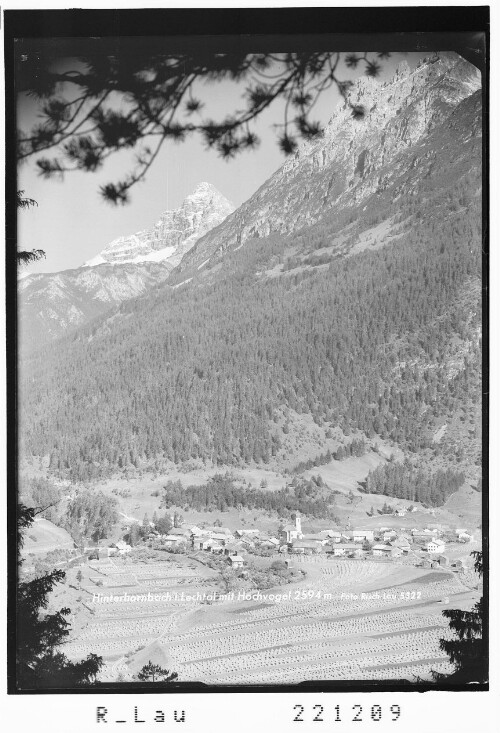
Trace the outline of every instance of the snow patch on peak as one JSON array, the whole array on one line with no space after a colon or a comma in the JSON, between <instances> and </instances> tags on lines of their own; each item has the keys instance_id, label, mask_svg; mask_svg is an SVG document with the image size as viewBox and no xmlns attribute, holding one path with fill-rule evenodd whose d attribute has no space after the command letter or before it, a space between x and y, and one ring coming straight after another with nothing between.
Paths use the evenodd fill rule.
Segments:
<instances>
[{"instance_id":1,"label":"snow patch on peak","mask_svg":"<svg viewBox=\"0 0 500 733\"><path fill-rule=\"evenodd\" d=\"M85 262L84 261L83 267L93 267L102 264L106 264L107 260L106 260L99 254L89 260Z\"/></svg>"},{"instance_id":2,"label":"snow patch on peak","mask_svg":"<svg viewBox=\"0 0 500 733\"><path fill-rule=\"evenodd\" d=\"M219 225L236 208L209 182L200 182L190 195L186 197L179 209L165 211L151 229L115 239L95 257L85 262L84 266L91 267L103 264L117 264L151 262L162 262L174 267L178 265L185 253L191 249L197 241L209 231Z\"/></svg>"}]
</instances>

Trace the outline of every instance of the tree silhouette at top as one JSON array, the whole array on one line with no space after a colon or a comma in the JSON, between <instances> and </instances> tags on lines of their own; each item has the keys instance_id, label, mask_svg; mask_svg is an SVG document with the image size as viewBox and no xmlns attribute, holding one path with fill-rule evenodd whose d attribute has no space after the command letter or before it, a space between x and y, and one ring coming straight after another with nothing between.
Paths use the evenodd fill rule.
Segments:
<instances>
[{"instance_id":1,"label":"tree silhouette at top","mask_svg":"<svg viewBox=\"0 0 500 733\"><path fill-rule=\"evenodd\" d=\"M354 118L362 118L366 110L350 98L349 90L354 82L339 78L339 64L343 61L350 70L361 66L368 76L377 77L381 68L380 61L390 55L386 52L372 53L309 52L287 53L209 53L205 51L174 53L138 46L130 53L111 53L109 41L94 39L86 55L69 60L19 50L16 77L19 91L37 99L39 109L38 122L27 131L19 130L17 138L17 155L19 163L35 155L38 171L44 177L60 176L69 170L97 171L111 154L128 149L136 151L135 163L123 179L102 185L100 192L106 202L125 204L129 199L129 190L144 178L166 140L182 141L192 133L200 134L205 144L227 159L242 151L255 148L259 142L251 124L278 99L285 103L282 123L275 125L279 147L286 155L295 152L299 139L308 140L321 135L321 125L310 118L318 96L334 86L350 106ZM227 80L245 84L241 107L218 120L204 117L202 96L207 84L216 84ZM48 151L56 154L49 157L44 154Z\"/></svg>"}]
</instances>

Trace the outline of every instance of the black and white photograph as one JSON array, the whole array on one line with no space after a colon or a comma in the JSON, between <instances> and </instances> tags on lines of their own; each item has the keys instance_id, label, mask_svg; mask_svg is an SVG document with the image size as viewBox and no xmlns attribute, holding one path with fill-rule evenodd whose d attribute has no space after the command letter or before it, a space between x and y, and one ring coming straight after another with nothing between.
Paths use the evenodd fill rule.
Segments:
<instances>
[{"instance_id":1,"label":"black and white photograph","mask_svg":"<svg viewBox=\"0 0 500 733\"><path fill-rule=\"evenodd\" d=\"M369 9L348 29L322 8L307 17L263 10L209 16L203 11L115 11L58 11L57 25L48 11L6 11L8 373L9 631L9 692L241 690L435 690L488 689L488 505L487 218L488 8L473 8L475 23L440 22L434 31L429 9L423 28L396 31L369 24ZM401 710L375 706L370 713L396 722Z\"/></svg>"}]
</instances>

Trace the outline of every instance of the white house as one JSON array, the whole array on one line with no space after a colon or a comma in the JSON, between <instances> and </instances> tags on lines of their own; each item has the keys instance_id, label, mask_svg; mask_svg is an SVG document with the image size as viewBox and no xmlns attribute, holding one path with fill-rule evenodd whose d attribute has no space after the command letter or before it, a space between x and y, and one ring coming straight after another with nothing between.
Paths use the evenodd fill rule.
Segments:
<instances>
[{"instance_id":1,"label":"white house","mask_svg":"<svg viewBox=\"0 0 500 733\"><path fill-rule=\"evenodd\" d=\"M372 530L360 529L356 529L352 531L352 538L354 542L361 542L368 541L372 542L374 539L374 531Z\"/></svg>"},{"instance_id":2,"label":"white house","mask_svg":"<svg viewBox=\"0 0 500 733\"><path fill-rule=\"evenodd\" d=\"M235 536L241 537L246 536L251 537L255 537L259 536L260 530L256 528L251 528L245 529L247 528L243 529L239 529L235 530Z\"/></svg>"},{"instance_id":3,"label":"white house","mask_svg":"<svg viewBox=\"0 0 500 733\"><path fill-rule=\"evenodd\" d=\"M445 544L442 540L438 539L433 539L428 541L426 545L426 549L429 554L438 553L442 554L445 550Z\"/></svg>"},{"instance_id":4,"label":"white house","mask_svg":"<svg viewBox=\"0 0 500 733\"><path fill-rule=\"evenodd\" d=\"M229 557L229 561L232 568L239 568L243 567L244 563L244 561L242 557L238 555L234 555Z\"/></svg>"},{"instance_id":5,"label":"white house","mask_svg":"<svg viewBox=\"0 0 500 733\"><path fill-rule=\"evenodd\" d=\"M387 551L391 549L388 545L381 544L377 544L372 547L372 554L375 556L383 556L385 555Z\"/></svg>"},{"instance_id":6,"label":"white house","mask_svg":"<svg viewBox=\"0 0 500 733\"><path fill-rule=\"evenodd\" d=\"M408 550L410 547L410 543L406 537L402 536L399 536L392 540L390 544L393 546L398 547L404 550Z\"/></svg>"},{"instance_id":7,"label":"white house","mask_svg":"<svg viewBox=\"0 0 500 733\"><path fill-rule=\"evenodd\" d=\"M359 545L352 543L337 543L332 546L331 551L335 557L348 555L354 552L359 549Z\"/></svg>"},{"instance_id":8,"label":"white house","mask_svg":"<svg viewBox=\"0 0 500 733\"><path fill-rule=\"evenodd\" d=\"M116 548L118 552L118 554L126 554L130 552L132 548L129 544L122 540L118 540L115 544L110 546Z\"/></svg>"},{"instance_id":9,"label":"white house","mask_svg":"<svg viewBox=\"0 0 500 733\"><path fill-rule=\"evenodd\" d=\"M321 533L314 533L310 534L303 534L301 539L307 541L312 541L316 542L320 545L324 545L328 542L328 538L324 537Z\"/></svg>"},{"instance_id":10,"label":"white house","mask_svg":"<svg viewBox=\"0 0 500 733\"><path fill-rule=\"evenodd\" d=\"M164 537L163 542L167 547L177 547L183 544L187 544L187 539L184 535L178 534L169 534Z\"/></svg>"},{"instance_id":11,"label":"white house","mask_svg":"<svg viewBox=\"0 0 500 733\"><path fill-rule=\"evenodd\" d=\"M340 542L341 540L341 532L333 530L322 530L319 534L324 536L332 541L336 542Z\"/></svg>"},{"instance_id":12,"label":"white house","mask_svg":"<svg viewBox=\"0 0 500 733\"><path fill-rule=\"evenodd\" d=\"M307 540L297 539L292 541L290 549L292 553L299 554L310 554L314 553L321 552L323 546L319 542L312 540Z\"/></svg>"}]
</instances>

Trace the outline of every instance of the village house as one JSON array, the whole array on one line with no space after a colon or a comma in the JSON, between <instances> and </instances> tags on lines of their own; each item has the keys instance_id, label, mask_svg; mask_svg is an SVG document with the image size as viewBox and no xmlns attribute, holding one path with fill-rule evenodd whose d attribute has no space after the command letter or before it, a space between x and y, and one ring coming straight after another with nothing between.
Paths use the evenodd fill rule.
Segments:
<instances>
[{"instance_id":1,"label":"village house","mask_svg":"<svg viewBox=\"0 0 500 733\"><path fill-rule=\"evenodd\" d=\"M172 534L170 533L162 538L162 543L167 547L178 547L187 543L188 539L186 536L178 534Z\"/></svg>"},{"instance_id":2,"label":"village house","mask_svg":"<svg viewBox=\"0 0 500 733\"><path fill-rule=\"evenodd\" d=\"M225 545L223 549L224 554L228 556L236 556L241 550L241 543L239 542L233 542Z\"/></svg>"},{"instance_id":3,"label":"village house","mask_svg":"<svg viewBox=\"0 0 500 733\"><path fill-rule=\"evenodd\" d=\"M362 542L366 541L373 542L374 538L374 530L359 529L355 529L350 534L354 542Z\"/></svg>"},{"instance_id":4,"label":"village house","mask_svg":"<svg viewBox=\"0 0 500 733\"><path fill-rule=\"evenodd\" d=\"M437 563L438 562L440 566L445 567L449 566L450 562L448 557L444 555L439 555L437 559Z\"/></svg>"},{"instance_id":5,"label":"village house","mask_svg":"<svg viewBox=\"0 0 500 733\"><path fill-rule=\"evenodd\" d=\"M322 530L319 534L326 537L328 539L335 542L340 542L341 540L341 532L334 530Z\"/></svg>"},{"instance_id":6,"label":"village house","mask_svg":"<svg viewBox=\"0 0 500 733\"><path fill-rule=\"evenodd\" d=\"M234 569L242 568L244 564L244 560L241 556L237 555L236 555L228 557L231 567Z\"/></svg>"},{"instance_id":7,"label":"village house","mask_svg":"<svg viewBox=\"0 0 500 733\"><path fill-rule=\"evenodd\" d=\"M386 552L391 549L390 546L383 544L377 544L372 547L372 552L373 556L385 556Z\"/></svg>"},{"instance_id":8,"label":"village house","mask_svg":"<svg viewBox=\"0 0 500 733\"><path fill-rule=\"evenodd\" d=\"M179 527L173 527L169 532L168 534L174 536L181 536L185 538L190 538L192 533L191 529Z\"/></svg>"},{"instance_id":9,"label":"village house","mask_svg":"<svg viewBox=\"0 0 500 733\"><path fill-rule=\"evenodd\" d=\"M313 540L305 540L297 539L291 541L290 552L297 554L310 554L317 553L321 552L322 548L321 544Z\"/></svg>"},{"instance_id":10,"label":"village house","mask_svg":"<svg viewBox=\"0 0 500 733\"><path fill-rule=\"evenodd\" d=\"M427 528L423 529L415 528L410 531L413 538L427 538L433 534L433 532L431 529Z\"/></svg>"},{"instance_id":11,"label":"village house","mask_svg":"<svg viewBox=\"0 0 500 733\"><path fill-rule=\"evenodd\" d=\"M210 538L216 542L221 543L219 544L224 545L232 541L233 541L233 539L232 535L228 535L224 533L214 531L210 533Z\"/></svg>"},{"instance_id":12,"label":"village house","mask_svg":"<svg viewBox=\"0 0 500 733\"><path fill-rule=\"evenodd\" d=\"M132 548L131 545L130 545L123 540L120 540L110 546L112 548L114 547L120 555L126 554L130 552Z\"/></svg>"},{"instance_id":13,"label":"village house","mask_svg":"<svg viewBox=\"0 0 500 733\"><path fill-rule=\"evenodd\" d=\"M410 549L410 543L406 537L403 537L399 536L390 542L391 547L396 547L407 553Z\"/></svg>"},{"instance_id":14,"label":"village house","mask_svg":"<svg viewBox=\"0 0 500 733\"><path fill-rule=\"evenodd\" d=\"M194 549L205 550L209 550L214 542L208 537L199 537L194 539L193 544Z\"/></svg>"},{"instance_id":15,"label":"village house","mask_svg":"<svg viewBox=\"0 0 500 733\"><path fill-rule=\"evenodd\" d=\"M343 556L347 556L359 549L359 545L352 543L336 543L331 546L330 552L334 557Z\"/></svg>"},{"instance_id":16,"label":"village house","mask_svg":"<svg viewBox=\"0 0 500 733\"><path fill-rule=\"evenodd\" d=\"M215 535L224 535L224 537L231 538L233 535L232 531L228 528L224 527L210 526L212 527L206 527L203 531L208 534L212 537Z\"/></svg>"},{"instance_id":17,"label":"village house","mask_svg":"<svg viewBox=\"0 0 500 733\"><path fill-rule=\"evenodd\" d=\"M443 553L445 549L445 544L441 539L433 539L428 541L426 545L426 549L429 554Z\"/></svg>"},{"instance_id":18,"label":"village house","mask_svg":"<svg viewBox=\"0 0 500 733\"><path fill-rule=\"evenodd\" d=\"M273 550L277 550L279 546L279 541L275 540L273 542L271 538L265 538L267 539L262 539L258 544L258 546L264 549Z\"/></svg>"},{"instance_id":19,"label":"village house","mask_svg":"<svg viewBox=\"0 0 500 733\"><path fill-rule=\"evenodd\" d=\"M224 544L219 542L213 539L209 549L212 554L224 554L224 548L225 550Z\"/></svg>"},{"instance_id":20,"label":"village house","mask_svg":"<svg viewBox=\"0 0 500 733\"><path fill-rule=\"evenodd\" d=\"M398 547L390 545L375 545L372 549L373 555L378 556L391 558L395 558L400 557L403 553L402 549Z\"/></svg>"},{"instance_id":21,"label":"village house","mask_svg":"<svg viewBox=\"0 0 500 733\"><path fill-rule=\"evenodd\" d=\"M245 536L243 536L238 540L242 547L243 547L248 550L248 549L256 547L255 546L255 542L253 538Z\"/></svg>"},{"instance_id":22,"label":"village house","mask_svg":"<svg viewBox=\"0 0 500 733\"><path fill-rule=\"evenodd\" d=\"M316 542L321 545L324 545L328 543L328 538L323 536L321 533L315 533L311 534L303 534L301 539L303 540L312 541Z\"/></svg>"},{"instance_id":23,"label":"village house","mask_svg":"<svg viewBox=\"0 0 500 733\"><path fill-rule=\"evenodd\" d=\"M387 531L382 534L382 538L384 542L387 542L397 537L397 532L394 530L390 530L388 531Z\"/></svg>"},{"instance_id":24,"label":"village house","mask_svg":"<svg viewBox=\"0 0 500 733\"><path fill-rule=\"evenodd\" d=\"M463 531L458 534L457 539L461 542L470 542L473 540L473 536L470 532Z\"/></svg>"},{"instance_id":25,"label":"village house","mask_svg":"<svg viewBox=\"0 0 500 733\"><path fill-rule=\"evenodd\" d=\"M260 534L260 530L256 528L251 528L245 529L247 528L243 529L238 529L234 531L235 536L240 537L246 536L251 537L256 537Z\"/></svg>"}]
</instances>

